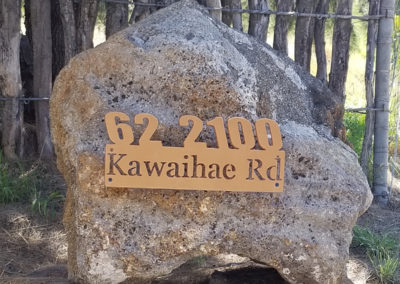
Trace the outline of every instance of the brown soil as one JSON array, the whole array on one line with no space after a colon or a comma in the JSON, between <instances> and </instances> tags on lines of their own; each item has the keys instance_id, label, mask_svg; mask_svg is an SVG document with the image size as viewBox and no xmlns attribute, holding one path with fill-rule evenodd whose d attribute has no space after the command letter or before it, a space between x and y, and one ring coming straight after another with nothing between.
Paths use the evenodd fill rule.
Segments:
<instances>
[{"instance_id":1,"label":"brown soil","mask_svg":"<svg viewBox=\"0 0 400 284\"><path fill-rule=\"evenodd\" d=\"M12 284L21 283L67 283L67 248L66 237L62 222L62 208L56 208L52 217L44 217L33 211L30 204L15 204L0 205L0 283L8 283ZM375 205L371 206L365 214L359 218L358 224L367 227L378 233L389 233L400 237L400 179L396 179L393 188L393 195L387 209L383 209ZM375 284L380 283L373 275L373 270L362 248L351 247L350 252L350 259L347 266L349 277L356 283L364 283ZM233 279L247 279L244 283L273 283L264 281L267 270L254 269L245 269L241 274L230 270L224 274L216 270L205 283L231 283ZM54 179L60 179L59 175L54 172Z\"/></svg>"}]
</instances>

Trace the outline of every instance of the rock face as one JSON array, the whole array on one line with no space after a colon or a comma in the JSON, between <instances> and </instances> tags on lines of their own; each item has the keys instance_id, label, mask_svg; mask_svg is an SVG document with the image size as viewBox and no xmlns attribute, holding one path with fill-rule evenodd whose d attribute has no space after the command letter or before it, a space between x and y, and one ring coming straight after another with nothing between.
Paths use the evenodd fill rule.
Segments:
<instances>
[{"instance_id":1,"label":"rock face","mask_svg":"<svg viewBox=\"0 0 400 284\"><path fill-rule=\"evenodd\" d=\"M290 283L342 283L351 235L351 230L357 219L368 207L372 198L367 182L352 150L330 134L336 105L328 89L303 71L290 59L280 56L268 46L211 19L208 13L193 1L184 0L154 14L137 24L117 34L105 43L74 58L61 72L56 81L51 101L51 124L58 160L58 165L68 184L67 200L64 220L69 239L69 277L79 283L118 283L122 282L143 283L165 275L195 257L235 254L269 265ZM153 113L159 120L159 126L153 138L160 140L166 145L181 146L186 133L178 125L178 116L191 113L206 121L218 116L225 117L242 116L254 121L260 117L273 118L280 124L286 153L285 186L283 193L250 193L104 188L104 157L105 145L110 143L104 126L104 115L110 111L120 111L131 115L143 112ZM216 145L213 136L206 133L200 138L212 145Z\"/></svg>"}]
</instances>

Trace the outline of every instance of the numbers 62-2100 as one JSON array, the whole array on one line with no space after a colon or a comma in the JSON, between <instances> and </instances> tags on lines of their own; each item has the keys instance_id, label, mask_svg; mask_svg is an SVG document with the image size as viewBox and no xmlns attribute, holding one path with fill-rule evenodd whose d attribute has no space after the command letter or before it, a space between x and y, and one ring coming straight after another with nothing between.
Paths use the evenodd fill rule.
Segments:
<instances>
[{"instance_id":1,"label":"numbers 62-2100","mask_svg":"<svg viewBox=\"0 0 400 284\"><path fill-rule=\"evenodd\" d=\"M256 141L261 149L274 151L282 149L282 140L280 130L278 124L273 120L265 118L258 119L253 125L249 120L241 117L232 117L227 120L227 127L232 149L250 150L256 148ZM111 112L106 114L105 119L106 128L110 139L114 144L125 145L130 145L137 139L130 124L131 120L127 114L120 112ZM206 148L206 142L195 142L203 129L203 121L199 118L193 115L184 115L179 118L179 125L183 127L190 127L190 130L184 141L184 147L199 148ZM158 126L158 119L153 115L146 113L139 113L134 116L133 123L143 125L145 125L145 129L138 141L138 145L147 145L162 146L161 141L150 140ZM206 122L207 126L211 127L214 131L217 143L219 149L229 149L227 134L225 128L223 117L217 117ZM254 136L253 126L255 129L257 141Z\"/></svg>"}]
</instances>

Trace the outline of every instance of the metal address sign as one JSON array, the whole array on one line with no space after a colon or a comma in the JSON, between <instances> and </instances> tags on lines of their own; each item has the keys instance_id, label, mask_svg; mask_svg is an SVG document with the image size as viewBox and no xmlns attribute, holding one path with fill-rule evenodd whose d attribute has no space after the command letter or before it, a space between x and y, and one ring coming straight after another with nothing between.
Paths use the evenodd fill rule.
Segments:
<instances>
[{"instance_id":1,"label":"metal address sign","mask_svg":"<svg viewBox=\"0 0 400 284\"><path fill-rule=\"evenodd\" d=\"M146 113L141 113L134 116L134 124L147 125L136 146L132 144L136 138L130 124L130 118L127 114L120 112L110 112L105 115L106 128L110 139L114 144L107 144L105 155L105 182L108 187L168 189L191 190L234 191L249 192L283 192L285 153L282 149L282 138L278 124L271 119L261 118L253 124L245 118L235 117L228 119L227 124L230 143L229 145L223 118L218 117L206 122L206 125L213 128L218 146L214 148L207 147L206 142L195 142L203 129L203 121L194 115L182 115L179 120L179 126L192 128L185 139L182 147L163 146L161 141L150 140L158 126L158 119L153 115ZM256 140L254 136L253 125L256 132Z\"/></svg>"}]
</instances>

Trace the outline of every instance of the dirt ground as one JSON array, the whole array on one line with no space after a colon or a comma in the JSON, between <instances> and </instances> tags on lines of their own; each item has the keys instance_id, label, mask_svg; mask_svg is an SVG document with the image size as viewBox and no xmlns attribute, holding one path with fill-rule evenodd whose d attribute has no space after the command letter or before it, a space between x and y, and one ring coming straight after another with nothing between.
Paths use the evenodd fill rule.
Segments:
<instances>
[{"instance_id":1,"label":"dirt ground","mask_svg":"<svg viewBox=\"0 0 400 284\"><path fill-rule=\"evenodd\" d=\"M374 204L358 219L357 224L364 227L370 228L373 232L381 234L389 234L400 241L400 178L393 178L392 193L388 208L383 209ZM351 247L350 250L350 259L355 259L357 264L363 266L358 268L363 271L361 274L365 272L368 274L367 283L371 284L380 283L373 275L373 269L364 251L357 248ZM400 279L400 266L397 270L398 279ZM391 181L391 174L388 179ZM399 284L400 282L397 282L393 284ZM361 284L366 282L360 282Z\"/></svg>"},{"instance_id":2,"label":"dirt ground","mask_svg":"<svg viewBox=\"0 0 400 284\"><path fill-rule=\"evenodd\" d=\"M62 207L57 208L49 218L32 211L30 204L15 204L0 205L0 283L68 283L66 266L67 258L67 248L66 237L62 222ZM394 179L393 194L387 209L380 208L373 204L366 213L358 219L358 224L370 228L377 233L389 233L400 236L400 179ZM372 269L364 252L358 248L350 248L350 258L347 266L348 270L348 276L357 284L367 283L372 284L380 283L374 278ZM241 276L248 278L246 282L235 282L229 281L229 275L224 276L227 282L211 282L215 283L279 283L274 281L270 282L260 281L263 276L262 271L256 269L254 273L245 269ZM234 274L233 278L239 281L240 276ZM254 281L249 281L251 277ZM218 274L217 278L222 276Z\"/></svg>"}]
</instances>

